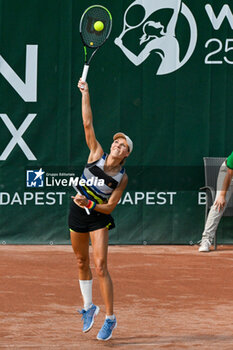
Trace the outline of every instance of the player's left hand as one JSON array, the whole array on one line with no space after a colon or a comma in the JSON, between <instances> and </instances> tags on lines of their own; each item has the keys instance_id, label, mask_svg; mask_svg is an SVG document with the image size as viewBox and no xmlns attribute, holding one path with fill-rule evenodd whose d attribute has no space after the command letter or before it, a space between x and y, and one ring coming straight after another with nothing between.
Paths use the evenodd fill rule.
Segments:
<instances>
[{"instance_id":1,"label":"player's left hand","mask_svg":"<svg viewBox=\"0 0 233 350\"><path fill-rule=\"evenodd\" d=\"M84 196L82 195L76 194L76 196L71 196L71 197L76 205L77 205L82 208L86 207L88 203L88 199Z\"/></svg>"}]
</instances>

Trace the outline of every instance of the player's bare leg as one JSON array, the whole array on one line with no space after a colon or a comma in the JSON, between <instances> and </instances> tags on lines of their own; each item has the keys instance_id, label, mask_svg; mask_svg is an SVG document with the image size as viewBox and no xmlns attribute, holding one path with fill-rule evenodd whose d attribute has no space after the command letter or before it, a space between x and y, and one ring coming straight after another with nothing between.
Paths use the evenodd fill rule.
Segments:
<instances>
[{"instance_id":1,"label":"player's bare leg","mask_svg":"<svg viewBox=\"0 0 233 350\"><path fill-rule=\"evenodd\" d=\"M77 259L78 268L79 280L91 280L92 278L92 274L89 265L89 234L87 233L79 233L72 231L70 231L70 235L71 239L72 247Z\"/></svg>"},{"instance_id":2,"label":"player's bare leg","mask_svg":"<svg viewBox=\"0 0 233 350\"><path fill-rule=\"evenodd\" d=\"M106 315L113 315L113 286L111 278L108 271L107 264L108 240L108 228L103 228L90 233L93 249L94 261L99 281L102 297L104 301L106 309Z\"/></svg>"},{"instance_id":3,"label":"player's bare leg","mask_svg":"<svg viewBox=\"0 0 233 350\"><path fill-rule=\"evenodd\" d=\"M82 294L84 305L83 309L79 312L82 314L83 326L83 332L85 333L89 331L92 327L94 323L94 318L99 312L99 307L92 303L92 275L91 270L89 264L89 233L79 233L72 231L70 233L72 245L75 254L77 259L78 267L79 279L80 289Z\"/></svg>"},{"instance_id":4,"label":"player's bare leg","mask_svg":"<svg viewBox=\"0 0 233 350\"><path fill-rule=\"evenodd\" d=\"M97 338L98 340L105 341L109 340L112 336L112 331L116 328L117 324L116 318L113 312L113 286L111 278L108 271L107 264L108 240L108 231L107 227L102 229L91 232L91 238L93 247L94 259L97 274L99 279L100 287L103 299L105 304L106 310L106 317L104 323L102 327L98 333Z\"/></svg>"}]
</instances>

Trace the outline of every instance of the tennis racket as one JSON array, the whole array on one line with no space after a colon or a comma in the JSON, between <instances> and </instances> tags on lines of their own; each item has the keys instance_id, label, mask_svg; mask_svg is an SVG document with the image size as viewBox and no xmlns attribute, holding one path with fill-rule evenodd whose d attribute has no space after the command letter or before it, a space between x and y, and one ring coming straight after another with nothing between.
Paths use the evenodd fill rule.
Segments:
<instances>
[{"instance_id":1,"label":"tennis racket","mask_svg":"<svg viewBox=\"0 0 233 350\"><path fill-rule=\"evenodd\" d=\"M112 17L110 12L104 7L100 5L95 5L87 8L84 12L81 18L80 23L80 33L84 48L85 61L81 79L85 82L86 80L89 68L90 62L94 55L97 51L105 42L109 36L111 31L112 25ZM95 27L96 22L102 23L102 29ZM90 56L88 55L90 50ZM98 30L94 29L97 28Z\"/></svg>"},{"instance_id":2,"label":"tennis racket","mask_svg":"<svg viewBox=\"0 0 233 350\"><path fill-rule=\"evenodd\" d=\"M76 192L80 195L82 195L80 191L78 189L73 183L72 185ZM90 212L88 208L84 207L84 209L85 209L87 214L90 215Z\"/></svg>"}]
</instances>

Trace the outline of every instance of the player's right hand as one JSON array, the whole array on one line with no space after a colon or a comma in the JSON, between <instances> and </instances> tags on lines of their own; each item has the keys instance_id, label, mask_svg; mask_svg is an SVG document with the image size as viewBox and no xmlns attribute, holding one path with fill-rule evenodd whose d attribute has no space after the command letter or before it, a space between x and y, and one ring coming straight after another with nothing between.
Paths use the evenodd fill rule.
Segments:
<instances>
[{"instance_id":1,"label":"player's right hand","mask_svg":"<svg viewBox=\"0 0 233 350\"><path fill-rule=\"evenodd\" d=\"M78 86L79 89L81 93L89 91L88 90L88 85L85 81L84 83L81 78L80 79L77 86Z\"/></svg>"}]
</instances>

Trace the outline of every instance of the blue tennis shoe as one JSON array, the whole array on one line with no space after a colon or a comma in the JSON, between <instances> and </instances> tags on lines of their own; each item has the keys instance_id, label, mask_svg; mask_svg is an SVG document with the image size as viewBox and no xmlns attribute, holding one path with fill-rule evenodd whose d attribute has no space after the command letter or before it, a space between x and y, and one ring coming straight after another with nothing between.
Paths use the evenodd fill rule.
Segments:
<instances>
[{"instance_id":1,"label":"blue tennis shoe","mask_svg":"<svg viewBox=\"0 0 233 350\"><path fill-rule=\"evenodd\" d=\"M106 341L108 340L112 337L112 333L115 328L117 327L117 323L116 318L114 320L106 319L103 326L102 327L97 336L97 339L100 340Z\"/></svg>"},{"instance_id":2,"label":"blue tennis shoe","mask_svg":"<svg viewBox=\"0 0 233 350\"><path fill-rule=\"evenodd\" d=\"M78 312L83 315L82 316L81 320L83 321L83 327L82 331L84 332L88 332L92 327L94 323L94 319L98 314L100 309L99 308L99 307L92 304L92 305L88 310L84 310L84 309Z\"/></svg>"}]
</instances>

